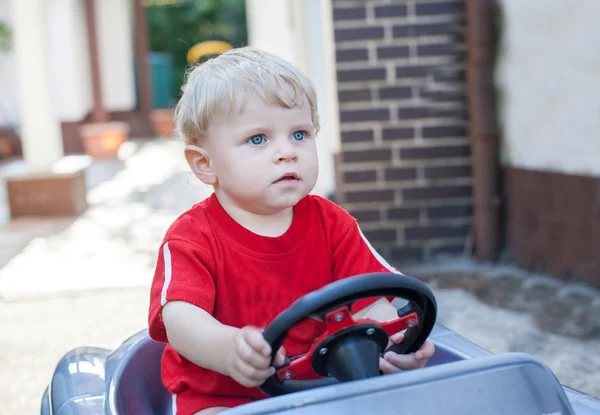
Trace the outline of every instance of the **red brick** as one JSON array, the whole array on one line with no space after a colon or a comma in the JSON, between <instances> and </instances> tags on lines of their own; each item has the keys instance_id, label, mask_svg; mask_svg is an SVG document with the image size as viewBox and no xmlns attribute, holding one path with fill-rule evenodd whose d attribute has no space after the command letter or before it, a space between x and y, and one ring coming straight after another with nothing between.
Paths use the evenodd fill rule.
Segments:
<instances>
[{"instance_id":1,"label":"red brick","mask_svg":"<svg viewBox=\"0 0 600 415\"><path fill-rule=\"evenodd\" d=\"M407 99L412 97L412 87L402 86L400 87L383 87L379 89L379 100L396 99Z\"/></svg>"},{"instance_id":2,"label":"red brick","mask_svg":"<svg viewBox=\"0 0 600 415\"><path fill-rule=\"evenodd\" d=\"M374 10L375 12L375 17L380 18L403 17L407 15L407 5L386 5L384 6L376 6Z\"/></svg>"},{"instance_id":3,"label":"red brick","mask_svg":"<svg viewBox=\"0 0 600 415\"><path fill-rule=\"evenodd\" d=\"M450 166L428 167L425 168L425 178L432 179L446 178L450 178L471 177L471 168L467 165L462 166Z\"/></svg>"},{"instance_id":4,"label":"red brick","mask_svg":"<svg viewBox=\"0 0 600 415\"><path fill-rule=\"evenodd\" d=\"M472 196L472 190L471 186L433 186L416 188L402 189L404 200L418 200L439 199L456 198Z\"/></svg>"},{"instance_id":5,"label":"red brick","mask_svg":"<svg viewBox=\"0 0 600 415\"><path fill-rule=\"evenodd\" d=\"M361 170L357 171L344 172L343 176L344 178L344 182L348 183L365 182L371 182L376 181L377 175L375 170L366 170L360 171Z\"/></svg>"},{"instance_id":6,"label":"red brick","mask_svg":"<svg viewBox=\"0 0 600 415\"><path fill-rule=\"evenodd\" d=\"M464 126L445 125L441 126L423 127L423 138L447 138L466 137L466 129Z\"/></svg>"},{"instance_id":7,"label":"red brick","mask_svg":"<svg viewBox=\"0 0 600 415\"><path fill-rule=\"evenodd\" d=\"M470 146L462 145L460 146L441 146L421 147L417 147L401 149L400 152L401 159L434 159L456 157L468 157L470 154Z\"/></svg>"},{"instance_id":8,"label":"red brick","mask_svg":"<svg viewBox=\"0 0 600 415\"><path fill-rule=\"evenodd\" d=\"M384 59L403 58L408 57L410 53L409 46L386 46L382 47L377 47L377 59Z\"/></svg>"},{"instance_id":9,"label":"red brick","mask_svg":"<svg viewBox=\"0 0 600 415\"><path fill-rule=\"evenodd\" d=\"M338 82L344 82L367 81L382 81L386 80L386 68L366 68L364 69L341 69L337 71L337 76Z\"/></svg>"},{"instance_id":10,"label":"red brick","mask_svg":"<svg viewBox=\"0 0 600 415\"><path fill-rule=\"evenodd\" d=\"M346 102L367 101L371 101L371 91L368 89L354 89L352 90L338 90L338 98L339 102Z\"/></svg>"},{"instance_id":11,"label":"red brick","mask_svg":"<svg viewBox=\"0 0 600 415\"><path fill-rule=\"evenodd\" d=\"M395 38L402 37L426 36L431 35L451 35L462 34L465 30L464 24L454 23L429 23L427 24L399 25L395 25L393 28L393 35Z\"/></svg>"},{"instance_id":12,"label":"red brick","mask_svg":"<svg viewBox=\"0 0 600 415\"><path fill-rule=\"evenodd\" d=\"M410 226L405 228L405 236L407 240L416 240L440 238L450 238L467 237L471 225L432 225L430 226Z\"/></svg>"},{"instance_id":13,"label":"red brick","mask_svg":"<svg viewBox=\"0 0 600 415\"><path fill-rule=\"evenodd\" d=\"M455 205L449 205L435 206L427 208L427 214L428 218L433 219L458 218L467 217L472 217L472 205L468 204L468 205L463 204L459 205L453 204Z\"/></svg>"},{"instance_id":14,"label":"red brick","mask_svg":"<svg viewBox=\"0 0 600 415\"><path fill-rule=\"evenodd\" d=\"M399 168L385 168L385 180L393 181L402 180L412 180L416 179L416 168L403 167Z\"/></svg>"},{"instance_id":15,"label":"red brick","mask_svg":"<svg viewBox=\"0 0 600 415\"><path fill-rule=\"evenodd\" d=\"M426 88L422 88L419 92L420 97L424 100L428 100L435 102L466 102L466 95L464 89L454 90L431 90Z\"/></svg>"},{"instance_id":16,"label":"red brick","mask_svg":"<svg viewBox=\"0 0 600 415\"><path fill-rule=\"evenodd\" d=\"M366 18L366 11L364 7L341 8L335 7L333 10L333 17L334 21L349 20L361 20Z\"/></svg>"},{"instance_id":17,"label":"red brick","mask_svg":"<svg viewBox=\"0 0 600 415\"><path fill-rule=\"evenodd\" d=\"M469 114L467 108L455 108L451 109L432 109L432 116L435 117L453 119L459 121L465 121L469 119Z\"/></svg>"},{"instance_id":18,"label":"red brick","mask_svg":"<svg viewBox=\"0 0 600 415\"><path fill-rule=\"evenodd\" d=\"M397 248L392 248L390 254L392 260L397 261L422 261L424 257L423 247L399 247Z\"/></svg>"},{"instance_id":19,"label":"red brick","mask_svg":"<svg viewBox=\"0 0 600 415\"><path fill-rule=\"evenodd\" d=\"M448 84L458 83L462 83L466 81L465 71L463 68L449 69L443 68L435 71L433 77L435 83Z\"/></svg>"},{"instance_id":20,"label":"red brick","mask_svg":"<svg viewBox=\"0 0 600 415\"><path fill-rule=\"evenodd\" d=\"M390 115L389 113L389 109L385 108L375 108L371 109L351 110L345 110L340 112L340 122L350 122L373 121L379 121L388 120Z\"/></svg>"},{"instance_id":21,"label":"red brick","mask_svg":"<svg viewBox=\"0 0 600 415\"><path fill-rule=\"evenodd\" d=\"M417 208L395 207L397 208L392 208L388 210L388 216L387 214L388 219L397 220L419 220L419 209Z\"/></svg>"},{"instance_id":22,"label":"red brick","mask_svg":"<svg viewBox=\"0 0 600 415\"><path fill-rule=\"evenodd\" d=\"M428 106L413 106L409 107L398 107L398 119L411 119L434 118L446 118L458 120L468 120L468 112L466 108L439 108Z\"/></svg>"},{"instance_id":23,"label":"red brick","mask_svg":"<svg viewBox=\"0 0 600 415\"><path fill-rule=\"evenodd\" d=\"M370 230L366 229L362 229L365 236L371 243L395 241L397 236L395 229L376 229Z\"/></svg>"},{"instance_id":24,"label":"red brick","mask_svg":"<svg viewBox=\"0 0 600 415\"><path fill-rule=\"evenodd\" d=\"M351 209L349 212L357 221L362 222L377 222L381 220L381 218L379 210L372 209L366 210L361 210Z\"/></svg>"},{"instance_id":25,"label":"red brick","mask_svg":"<svg viewBox=\"0 0 600 415\"><path fill-rule=\"evenodd\" d=\"M399 119L411 119L426 118L432 116L432 112L431 108L427 107L417 106L411 107L402 107L398 108L398 115Z\"/></svg>"},{"instance_id":26,"label":"red brick","mask_svg":"<svg viewBox=\"0 0 600 415\"><path fill-rule=\"evenodd\" d=\"M394 200L394 191L385 189L378 189L376 190L369 190L349 191L345 192L346 200L349 203L372 202L388 202Z\"/></svg>"},{"instance_id":27,"label":"red brick","mask_svg":"<svg viewBox=\"0 0 600 415\"><path fill-rule=\"evenodd\" d=\"M463 2L451 1L445 2L425 2L416 4L416 11L417 15L430 15L443 14L464 13L464 6Z\"/></svg>"},{"instance_id":28,"label":"red brick","mask_svg":"<svg viewBox=\"0 0 600 415\"><path fill-rule=\"evenodd\" d=\"M384 128L382 131L382 140L400 140L413 139L415 135L415 130L410 127L406 128Z\"/></svg>"},{"instance_id":29,"label":"red brick","mask_svg":"<svg viewBox=\"0 0 600 415\"><path fill-rule=\"evenodd\" d=\"M431 74L435 67L430 65L404 65L396 67L396 78L420 78L425 77Z\"/></svg>"},{"instance_id":30,"label":"red brick","mask_svg":"<svg viewBox=\"0 0 600 415\"><path fill-rule=\"evenodd\" d=\"M455 244L447 244L435 246L430 249L430 256L437 256L446 255L453 256L463 254L470 254L470 252L465 252L465 244L459 244L453 243Z\"/></svg>"},{"instance_id":31,"label":"red brick","mask_svg":"<svg viewBox=\"0 0 600 415\"><path fill-rule=\"evenodd\" d=\"M464 49L455 43L442 43L438 44L417 45L417 54L420 56L432 56L449 55L454 57L458 60L464 60L465 54Z\"/></svg>"},{"instance_id":32,"label":"red brick","mask_svg":"<svg viewBox=\"0 0 600 415\"><path fill-rule=\"evenodd\" d=\"M353 49L336 49L336 62L349 62L364 61L368 61L368 50L365 48L357 48Z\"/></svg>"},{"instance_id":33,"label":"red brick","mask_svg":"<svg viewBox=\"0 0 600 415\"><path fill-rule=\"evenodd\" d=\"M374 139L374 134L373 130L355 130L351 131L341 131L341 141L350 143L359 142L372 142Z\"/></svg>"},{"instance_id":34,"label":"red brick","mask_svg":"<svg viewBox=\"0 0 600 415\"><path fill-rule=\"evenodd\" d=\"M369 150L347 151L343 151L342 156L343 162L351 163L352 162L360 162L383 161L389 161L392 157L392 153L390 149L367 149Z\"/></svg>"},{"instance_id":35,"label":"red brick","mask_svg":"<svg viewBox=\"0 0 600 415\"><path fill-rule=\"evenodd\" d=\"M368 40L372 40L383 39L384 35L384 31L383 27L362 27L364 28L341 29L335 29L335 41L347 41Z\"/></svg>"}]
</instances>

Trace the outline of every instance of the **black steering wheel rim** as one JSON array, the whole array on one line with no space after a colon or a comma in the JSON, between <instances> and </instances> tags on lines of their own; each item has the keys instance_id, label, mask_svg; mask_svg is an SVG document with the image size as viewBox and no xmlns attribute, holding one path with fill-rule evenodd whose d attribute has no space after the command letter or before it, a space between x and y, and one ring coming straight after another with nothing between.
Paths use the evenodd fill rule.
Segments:
<instances>
[{"instance_id":1,"label":"black steering wheel rim","mask_svg":"<svg viewBox=\"0 0 600 415\"><path fill-rule=\"evenodd\" d=\"M278 350L282 344L288 331L298 322L310 315L317 314L323 314L328 311L363 298L391 296L403 298L416 305L419 312L419 327L414 329L415 335L409 341L408 336L403 343L389 349L399 353L410 353L416 351L425 342L434 326L437 315L437 304L434 296L429 287L419 280L402 274L388 273L369 273L339 280L306 295L295 301L292 305L282 312L265 328L264 337L274 351ZM275 396L337 383L337 379L329 378L306 381L290 381L281 382L275 374L259 387L266 395Z\"/></svg>"}]
</instances>

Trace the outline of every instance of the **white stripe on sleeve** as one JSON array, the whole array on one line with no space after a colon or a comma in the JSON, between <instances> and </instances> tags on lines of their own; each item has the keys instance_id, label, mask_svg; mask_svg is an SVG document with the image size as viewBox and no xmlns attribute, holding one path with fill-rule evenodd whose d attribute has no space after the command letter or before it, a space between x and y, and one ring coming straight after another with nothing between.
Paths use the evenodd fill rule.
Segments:
<instances>
[{"instance_id":1,"label":"white stripe on sleeve","mask_svg":"<svg viewBox=\"0 0 600 415\"><path fill-rule=\"evenodd\" d=\"M167 292L169 285L171 281L172 273L171 254L168 246L168 242L166 242L163 247L163 255L164 267L165 279L162 290L161 295L161 306L165 305L167 301Z\"/></svg>"},{"instance_id":2,"label":"white stripe on sleeve","mask_svg":"<svg viewBox=\"0 0 600 415\"><path fill-rule=\"evenodd\" d=\"M403 274L400 272L395 268L390 265L372 246L365 236L360 228L360 227L357 223L358 230L365 244L367 245L371 252L381 265L389 271L396 274Z\"/></svg>"},{"instance_id":3,"label":"white stripe on sleeve","mask_svg":"<svg viewBox=\"0 0 600 415\"><path fill-rule=\"evenodd\" d=\"M177 406L176 402L177 396L178 395L174 394L172 396L172 415L176 415L177 413Z\"/></svg>"}]
</instances>

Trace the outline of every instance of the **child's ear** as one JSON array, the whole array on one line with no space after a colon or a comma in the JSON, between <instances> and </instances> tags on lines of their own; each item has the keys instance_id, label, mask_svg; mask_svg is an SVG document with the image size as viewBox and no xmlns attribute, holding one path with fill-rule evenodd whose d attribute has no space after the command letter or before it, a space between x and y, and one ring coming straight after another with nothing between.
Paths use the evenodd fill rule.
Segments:
<instances>
[{"instance_id":1,"label":"child's ear","mask_svg":"<svg viewBox=\"0 0 600 415\"><path fill-rule=\"evenodd\" d=\"M217 183L217 178L214 171L211 166L210 157L208 150L199 146L191 145L187 145L184 150L186 160L194 174L204 183L209 185L213 185Z\"/></svg>"}]
</instances>

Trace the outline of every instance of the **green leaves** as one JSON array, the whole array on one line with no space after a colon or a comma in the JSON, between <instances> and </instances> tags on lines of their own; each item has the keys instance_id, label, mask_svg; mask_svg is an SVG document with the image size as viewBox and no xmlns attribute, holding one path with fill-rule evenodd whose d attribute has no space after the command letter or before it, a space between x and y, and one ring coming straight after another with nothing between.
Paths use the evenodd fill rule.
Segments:
<instances>
[{"instance_id":1,"label":"green leaves","mask_svg":"<svg viewBox=\"0 0 600 415\"><path fill-rule=\"evenodd\" d=\"M10 50L12 46L12 33L10 27L4 22L0 21L0 52L6 52Z\"/></svg>"},{"instance_id":2,"label":"green leaves","mask_svg":"<svg viewBox=\"0 0 600 415\"><path fill-rule=\"evenodd\" d=\"M209 40L223 40L237 47L247 45L247 30L244 0L180 0L176 2L147 2L147 16L151 51L169 52L172 56L174 65L173 96L178 99L187 64L186 57L188 50L197 43Z\"/></svg>"}]
</instances>

